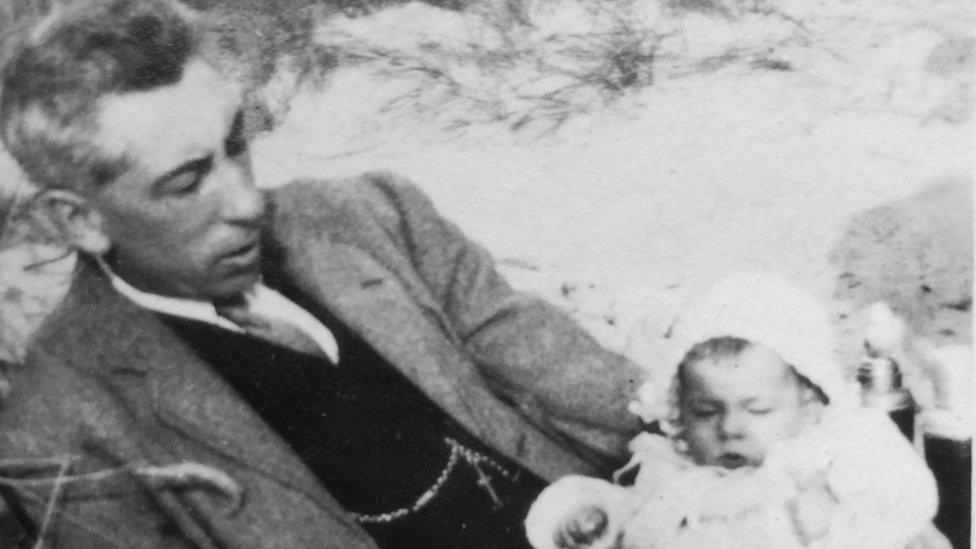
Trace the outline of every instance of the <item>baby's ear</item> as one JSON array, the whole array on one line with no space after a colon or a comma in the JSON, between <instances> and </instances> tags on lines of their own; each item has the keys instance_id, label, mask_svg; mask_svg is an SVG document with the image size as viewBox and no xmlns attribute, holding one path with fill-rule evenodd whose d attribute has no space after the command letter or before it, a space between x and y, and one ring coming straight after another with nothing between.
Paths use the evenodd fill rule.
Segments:
<instances>
[{"instance_id":1,"label":"baby's ear","mask_svg":"<svg viewBox=\"0 0 976 549\"><path fill-rule=\"evenodd\" d=\"M805 426L808 427L819 423L826 405L825 405L818 392L808 387L801 388L801 409Z\"/></svg>"}]
</instances>

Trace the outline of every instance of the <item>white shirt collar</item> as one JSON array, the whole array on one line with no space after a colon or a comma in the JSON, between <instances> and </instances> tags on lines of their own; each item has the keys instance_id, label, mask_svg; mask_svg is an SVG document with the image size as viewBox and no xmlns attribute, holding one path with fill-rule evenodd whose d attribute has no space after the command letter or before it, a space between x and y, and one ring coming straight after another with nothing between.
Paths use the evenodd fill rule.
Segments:
<instances>
[{"instance_id":1,"label":"white shirt collar","mask_svg":"<svg viewBox=\"0 0 976 549\"><path fill-rule=\"evenodd\" d=\"M112 286L121 294L139 306L156 312L205 322L238 332L243 331L240 327L227 319L218 315L213 304L208 301L184 298L171 297L142 291L132 286L120 277L103 261L99 261L100 266L109 278Z\"/></svg>"},{"instance_id":2,"label":"white shirt collar","mask_svg":"<svg viewBox=\"0 0 976 549\"><path fill-rule=\"evenodd\" d=\"M253 311L293 324L311 337L335 365L339 363L339 354L338 345L333 333L313 316L298 305L260 282L243 294ZM237 332L244 332L241 327L218 314L212 302L203 300L165 296L147 292L137 289L117 275L102 259L98 258L98 263L109 279L111 284L115 290L141 307L160 313L204 322Z\"/></svg>"}]
</instances>

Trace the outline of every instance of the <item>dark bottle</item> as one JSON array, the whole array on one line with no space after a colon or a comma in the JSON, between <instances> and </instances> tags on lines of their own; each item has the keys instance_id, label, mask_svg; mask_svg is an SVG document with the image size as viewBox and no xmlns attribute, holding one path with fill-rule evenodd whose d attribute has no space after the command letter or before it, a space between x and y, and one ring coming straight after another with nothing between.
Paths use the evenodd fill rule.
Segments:
<instances>
[{"instance_id":1,"label":"dark bottle","mask_svg":"<svg viewBox=\"0 0 976 549\"><path fill-rule=\"evenodd\" d=\"M868 407L882 409L886 411L904 435L910 440L914 439L916 406L910 392L902 385L902 375L898 363L891 358L875 350L869 343L865 342L865 357L859 366L857 378L862 387L862 403Z\"/></svg>"}]
</instances>

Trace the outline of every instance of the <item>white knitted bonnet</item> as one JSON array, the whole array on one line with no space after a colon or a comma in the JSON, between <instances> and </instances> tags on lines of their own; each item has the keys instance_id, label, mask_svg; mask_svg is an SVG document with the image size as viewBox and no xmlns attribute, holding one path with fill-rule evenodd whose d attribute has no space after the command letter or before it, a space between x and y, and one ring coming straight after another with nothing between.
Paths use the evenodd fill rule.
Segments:
<instances>
[{"instance_id":1,"label":"white knitted bonnet","mask_svg":"<svg viewBox=\"0 0 976 549\"><path fill-rule=\"evenodd\" d=\"M845 387L841 370L834 359L836 341L828 310L810 295L781 278L756 273L743 273L727 277L692 302L672 327L666 369L654 378L662 381L649 384L639 392L640 401L631 409L646 419L672 420L676 418L671 387L679 364L693 346L713 338L726 336L744 339L774 351L800 374L819 387L833 405L850 402L849 392Z\"/></svg>"}]
</instances>

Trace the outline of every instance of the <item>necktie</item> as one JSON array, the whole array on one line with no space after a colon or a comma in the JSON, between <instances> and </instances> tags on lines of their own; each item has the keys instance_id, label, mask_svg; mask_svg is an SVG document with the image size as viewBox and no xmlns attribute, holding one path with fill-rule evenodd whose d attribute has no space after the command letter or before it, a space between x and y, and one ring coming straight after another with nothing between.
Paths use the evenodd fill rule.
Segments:
<instances>
[{"instance_id":1,"label":"necktie","mask_svg":"<svg viewBox=\"0 0 976 549\"><path fill-rule=\"evenodd\" d=\"M241 295L236 297L214 302L215 309L219 315L229 320L241 328L245 333L302 353L328 359L324 351L306 332L297 326L285 320L267 315L260 314L252 310L245 296Z\"/></svg>"}]
</instances>

